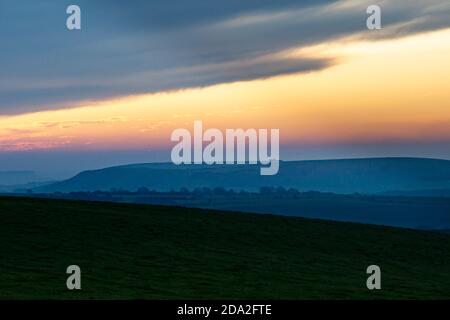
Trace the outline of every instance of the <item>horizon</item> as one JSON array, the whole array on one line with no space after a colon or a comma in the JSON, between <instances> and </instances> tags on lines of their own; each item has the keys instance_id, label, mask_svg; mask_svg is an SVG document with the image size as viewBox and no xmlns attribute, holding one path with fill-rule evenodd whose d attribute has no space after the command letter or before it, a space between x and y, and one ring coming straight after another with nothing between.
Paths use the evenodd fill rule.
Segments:
<instances>
[{"instance_id":1,"label":"horizon","mask_svg":"<svg viewBox=\"0 0 450 320\"><path fill-rule=\"evenodd\" d=\"M223 131L229 128L264 128L280 130L280 153L282 159L304 159L403 156L450 159L450 23L444 18L450 7L437 1L382 2L382 29L370 30L366 27L368 1L294 1L230 3L211 14L209 7L197 2L177 4L193 16L185 16L181 21L168 23L172 13L165 5L141 1L132 7L113 1L104 6L92 1L78 0L83 17L80 30L68 30L64 24L66 1L57 2L42 0L41 4L30 3L25 6L11 0L5 5L6 27L0 31L6 47L0 54L0 170L34 170L50 177L63 177L83 170L127 163L163 161L170 158L171 132L181 128L191 128L195 120L202 120L206 127ZM34 39L41 39L37 46Z\"/></svg>"},{"instance_id":2,"label":"horizon","mask_svg":"<svg viewBox=\"0 0 450 320\"><path fill-rule=\"evenodd\" d=\"M44 175L40 172L35 170L0 170L0 174L17 173L31 173L37 176L37 181L28 181L31 182L63 181L74 177L86 171L99 171L110 168L121 167L145 165L165 165L169 164L175 167L179 166L212 167L225 167L233 165L236 166L258 166L258 164L251 164L246 162L245 164L204 164L206 163L196 164L195 163L179 165L175 164L170 161L157 161L153 162L130 162L106 166L102 166L83 169L73 173L67 174L63 174L59 173L56 177L49 177ZM450 159L427 157L396 156L389 156L381 157L355 157L308 159L291 159L285 160L281 159L279 160L280 164L290 162L314 162L337 161L371 160L395 159L400 160L423 160L446 161L450 161ZM3 186L12 186L15 184L7 184ZM0 186L2 186L1 182Z\"/></svg>"},{"instance_id":3,"label":"horizon","mask_svg":"<svg viewBox=\"0 0 450 320\"><path fill-rule=\"evenodd\" d=\"M450 1L434 0L189 0L0 0L0 174L1 300L85 300L136 301L152 313L158 309L171 318L216 318L239 317L276 319L286 312L300 315L303 310L297 299L337 300L450 299L450 53ZM308 303L315 309L334 310L337 305L328 308Z\"/></svg>"}]
</instances>

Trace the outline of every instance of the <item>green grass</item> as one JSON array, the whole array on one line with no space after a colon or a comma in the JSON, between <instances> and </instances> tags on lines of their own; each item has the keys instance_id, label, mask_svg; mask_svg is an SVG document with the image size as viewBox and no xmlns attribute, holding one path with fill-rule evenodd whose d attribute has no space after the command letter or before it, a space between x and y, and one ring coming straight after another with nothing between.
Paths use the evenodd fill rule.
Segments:
<instances>
[{"instance_id":1,"label":"green grass","mask_svg":"<svg viewBox=\"0 0 450 320\"><path fill-rule=\"evenodd\" d=\"M358 224L332 222L280 216L232 213L170 207L3 197L0 201L0 298L5 299L112 299L217 299L234 298L267 299L345 299L414 298L419 299L450 298L450 235ZM366 266L377 263L382 269L382 291L369 291L366 287ZM82 291L70 291L66 289L66 267L73 264L80 265L82 272Z\"/></svg>"}]
</instances>

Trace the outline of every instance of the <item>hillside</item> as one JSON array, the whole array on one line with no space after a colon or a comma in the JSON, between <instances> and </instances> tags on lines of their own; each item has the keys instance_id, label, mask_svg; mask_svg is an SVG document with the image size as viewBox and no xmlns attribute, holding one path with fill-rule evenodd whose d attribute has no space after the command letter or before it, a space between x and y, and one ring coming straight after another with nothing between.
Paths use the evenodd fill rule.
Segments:
<instances>
[{"instance_id":1,"label":"hillside","mask_svg":"<svg viewBox=\"0 0 450 320\"><path fill-rule=\"evenodd\" d=\"M288 190L277 188L272 189L264 188L265 192L259 193L226 191L222 189L206 189L190 191L168 192L162 192L150 191L145 189L134 192L126 191L104 192L84 192L37 194L26 194L32 197L74 200L101 201L188 207L228 211L235 211L284 215L308 218L381 225L387 226L431 230L444 230L450 228L450 197L402 196L390 196L354 194L341 194L310 192L301 193L292 189Z\"/></svg>"},{"instance_id":2,"label":"hillside","mask_svg":"<svg viewBox=\"0 0 450 320\"><path fill-rule=\"evenodd\" d=\"M260 215L157 206L20 198L2 197L0 201L0 270L0 298L42 299L49 298L110 298L125 299L148 298L282 298L287 299L308 298L424 298L450 298L450 235L384 227L268 215ZM382 269L382 291L370 292L365 288L366 266L377 263ZM66 266L78 264L82 270L82 290L75 292L65 290Z\"/></svg>"},{"instance_id":3,"label":"hillside","mask_svg":"<svg viewBox=\"0 0 450 320\"><path fill-rule=\"evenodd\" d=\"M199 187L223 187L238 190L249 190L254 191L264 186L282 186L286 188L295 188L301 191L315 191L341 193L378 193L395 191L400 192L420 190L424 191L450 189L450 161L446 160L411 158L375 158L367 159L300 161L281 162L279 173L274 176L259 176L259 165L190 165L176 166L169 163L128 165L82 172L71 179L40 188L36 188L35 192L61 192L107 190L114 189L134 190L143 187L159 191L178 190L182 188L193 189Z\"/></svg>"}]
</instances>

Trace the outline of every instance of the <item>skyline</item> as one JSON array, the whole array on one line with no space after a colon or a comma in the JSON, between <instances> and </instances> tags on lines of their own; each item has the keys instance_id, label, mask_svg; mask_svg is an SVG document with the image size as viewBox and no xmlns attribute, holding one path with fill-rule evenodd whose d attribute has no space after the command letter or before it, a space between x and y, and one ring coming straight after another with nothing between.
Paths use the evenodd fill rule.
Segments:
<instances>
[{"instance_id":1,"label":"skyline","mask_svg":"<svg viewBox=\"0 0 450 320\"><path fill-rule=\"evenodd\" d=\"M141 17L143 26L132 24L107 40L101 38L102 47L94 42L104 31L105 16L96 21L91 18L98 8L83 1L78 1L86 18L79 34L57 30L52 38L56 53L63 54L68 47L81 54L78 58L69 54L65 72L59 59L51 63L52 52L42 59L43 48L31 49L17 42L14 32L6 37L7 50L0 54L2 73L0 77L0 155L3 170L45 170L45 163L59 172L76 171L132 162L166 161L170 159L171 131L180 128L192 128L195 119L203 121L208 128L279 128L281 160L360 157L369 156L417 156L450 159L450 27L444 13L450 12L450 5L436 1L395 4L391 1L382 1L383 30L364 29L368 1L324 1L313 5L308 1L293 5L293 1L267 2L259 8L234 3L206 20L207 10L197 13L197 21L179 21L171 25L163 20L146 22L134 9L128 8L123 17ZM187 34L195 52L187 52L188 43L167 42L178 39ZM65 3L52 6L45 1L52 14ZM113 1L112 10L122 6ZM303 24L307 29L291 30ZM9 55L20 52L15 61ZM60 162L68 162L65 170ZM95 71L95 63L102 65ZM30 69L20 66L21 61Z\"/></svg>"}]
</instances>

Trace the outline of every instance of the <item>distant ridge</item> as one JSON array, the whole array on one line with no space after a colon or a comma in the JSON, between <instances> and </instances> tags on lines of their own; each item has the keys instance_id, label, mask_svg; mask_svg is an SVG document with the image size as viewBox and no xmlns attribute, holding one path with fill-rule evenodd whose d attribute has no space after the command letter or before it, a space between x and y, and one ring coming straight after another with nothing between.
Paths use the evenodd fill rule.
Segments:
<instances>
[{"instance_id":1,"label":"distant ridge","mask_svg":"<svg viewBox=\"0 0 450 320\"><path fill-rule=\"evenodd\" d=\"M272 176L259 176L259 165L183 165L177 166L170 163L155 163L122 165L98 170L83 171L70 179L34 189L38 192L62 192L108 190L114 189L133 190L143 187L159 191L178 190L182 188L193 189L203 187L215 188L220 187L238 190L256 190L264 186L282 186L286 188L295 188L301 191L315 191L341 193L364 193L369 194L395 191L402 192L450 189L450 161L446 160L419 158L362 158L356 159L289 161L281 161L279 174Z\"/></svg>"}]
</instances>

